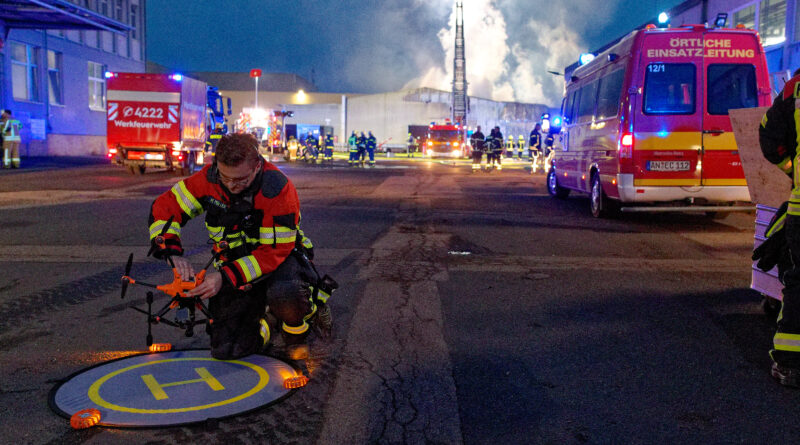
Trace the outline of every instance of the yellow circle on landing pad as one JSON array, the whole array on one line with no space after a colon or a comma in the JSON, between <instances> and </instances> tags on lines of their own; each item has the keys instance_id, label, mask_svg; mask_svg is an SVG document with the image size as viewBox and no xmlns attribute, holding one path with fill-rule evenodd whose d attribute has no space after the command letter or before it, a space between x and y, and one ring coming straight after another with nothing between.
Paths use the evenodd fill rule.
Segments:
<instances>
[{"instance_id":1,"label":"yellow circle on landing pad","mask_svg":"<svg viewBox=\"0 0 800 445\"><path fill-rule=\"evenodd\" d=\"M89 388L88 393L90 400L100 406L111 410L131 413L152 414L158 414L177 413L202 410L221 406L237 402L247 398L257 393L267 385L269 381L269 376L268 372L258 365L238 360L231 360L227 361L210 358L174 358L142 363L117 370L105 375L94 382ZM238 396L218 402L195 406L181 408L161 409L142 409L126 407L107 402L99 394L100 389L109 379L134 369L152 365L173 362L181 362L184 361L206 361L230 363L248 367L257 373L259 377L258 383L248 391Z\"/></svg>"}]
</instances>

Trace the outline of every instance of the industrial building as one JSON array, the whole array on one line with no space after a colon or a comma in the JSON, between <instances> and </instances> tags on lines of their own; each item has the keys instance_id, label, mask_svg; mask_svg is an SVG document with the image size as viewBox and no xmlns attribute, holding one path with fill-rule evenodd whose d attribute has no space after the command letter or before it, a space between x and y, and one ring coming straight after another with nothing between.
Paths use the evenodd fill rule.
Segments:
<instances>
[{"instance_id":1,"label":"industrial building","mask_svg":"<svg viewBox=\"0 0 800 445\"><path fill-rule=\"evenodd\" d=\"M0 107L10 109L22 125L22 142L20 152L23 157L45 155L101 155L105 153L106 115L105 71L144 72L146 56L145 43L145 0L11 0L0 3Z\"/></svg>"}]
</instances>

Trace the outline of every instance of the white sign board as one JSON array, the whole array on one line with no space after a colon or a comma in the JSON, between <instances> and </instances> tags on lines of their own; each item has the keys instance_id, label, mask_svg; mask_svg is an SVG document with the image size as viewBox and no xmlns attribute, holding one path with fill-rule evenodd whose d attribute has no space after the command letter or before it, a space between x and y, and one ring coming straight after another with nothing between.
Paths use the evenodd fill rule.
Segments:
<instances>
[{"instance_id":1,"label":"white sign board","mask_svg":"<svg viewBox=\"0 0 800 445\"><path fill-rule=\"evenodd\" d=\"M759 124L768 107L760 107L758 108L734 109L729 111L732 126L749 191L752 202L776 208L789 199L792 186L792 180L776 166L765 159L761 150L759 142Z\"/></svg>"}]
</instances>

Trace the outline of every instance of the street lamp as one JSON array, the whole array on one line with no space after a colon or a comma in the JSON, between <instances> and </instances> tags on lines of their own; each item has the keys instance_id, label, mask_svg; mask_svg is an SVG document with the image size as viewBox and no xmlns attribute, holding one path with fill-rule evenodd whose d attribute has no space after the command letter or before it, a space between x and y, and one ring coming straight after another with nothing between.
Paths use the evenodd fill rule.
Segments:
<instances>
[{"instance_id":1,"label":"street lamp","mask_svg":"<svg viewBox=\"0 0 800 445\"><path fill-rule=\"evenodd\" d=\"M261 78L262 73L261 69L252 69L250 72L250 77L253 77L255 81L255 93L254 108L258 110L258 80L260 76Z\"/></svg>"}]
</instances>

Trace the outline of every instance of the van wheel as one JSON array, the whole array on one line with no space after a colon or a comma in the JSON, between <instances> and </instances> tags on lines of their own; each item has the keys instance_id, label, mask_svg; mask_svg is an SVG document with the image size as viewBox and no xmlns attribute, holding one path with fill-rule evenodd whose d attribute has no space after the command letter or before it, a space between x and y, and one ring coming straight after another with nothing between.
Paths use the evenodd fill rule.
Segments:
<instances>
[{"instance_id":1,"label":"van wheel","mask_svg":"<svg viewBox=\"0 0 800 445\"><path fill-rule=\"evenodd\" d=\"M590 196L590 208L592 216L596 218L609 218L615 216L618 211L618 207L615 202L608 198L603 191L599 176L600 175L596 173L592 175L592 182Z\"/></svg>"},{"instance_id":2,"label":"van wheel","mask_svg":"<svg viewBox=\"0 0 800 445\"><path fill-rule=\"evenodd\" d=\"M143 165L131 165L128 167L130 172L135 175L143 175L146 169L147 168Z\"/></svg>"},{"instance_id":3,"label":"van wheel","mask_svg":"<svg viewBox=\"0 0 800 445\"><path fill-rule=\"evenodd\" d=\"M551 168L548 172L547 179L547 183L548 193L553 197L561 199L565 199L569 194L571 190L561 187L558 183L558 181L556 173L555 168Z\"/></svg>"}]
</instances>

